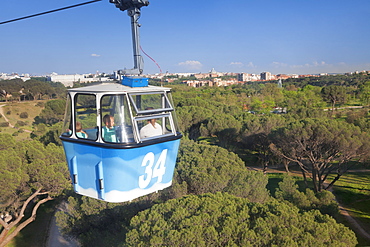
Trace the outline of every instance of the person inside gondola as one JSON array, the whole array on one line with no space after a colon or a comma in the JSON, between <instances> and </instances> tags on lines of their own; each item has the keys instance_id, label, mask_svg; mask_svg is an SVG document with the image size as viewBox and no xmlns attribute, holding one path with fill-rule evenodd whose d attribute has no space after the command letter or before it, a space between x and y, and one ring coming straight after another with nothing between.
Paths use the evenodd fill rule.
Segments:
<instances>
[{"instance_id":1,"label":"person inside gondola","mask_svg":"<svg viewBox=\"0 0 370 247\"><path fill-rule=\"evenodd\" d=\"M76 136L80 138L88 138L88 134L84 131L82 130L82 126L81 122L76 122Z\"/></svg>"},{"instance_id":2,"label":"person inside gondola","mask_svg":"<svg viewBox=\"0 0 370 247\"><path fill-rule=\"evenodd\" d=\"M147 124L145 126L140 129L140 138L146 138L155 136L162 135L162 129L161 125L159 125L156 121L156 119L149 119Z\"/></svg>"},{"instance_id":3,"label":"person inside gondola","mask_svg":"<svg viewBox=\"0 0 370 247\"><path fill-rule=\"evenodd\" d=\"M102 129L102 136L105 142L117 142L116 132L115 130L114 121L114 117L108 114L107 114L103 117L103 121L105 125Z\"/></svg>"}]
</instances>

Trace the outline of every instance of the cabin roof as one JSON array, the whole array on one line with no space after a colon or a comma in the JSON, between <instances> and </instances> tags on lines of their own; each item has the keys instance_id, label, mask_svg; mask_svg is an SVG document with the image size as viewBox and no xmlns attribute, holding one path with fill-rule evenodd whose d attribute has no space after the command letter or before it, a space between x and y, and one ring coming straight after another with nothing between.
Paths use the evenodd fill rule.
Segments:
<instances>
[{"instance_id":1,"label":"cabin roof","mask_svg":"<svg viewBox=\"0 0 370 247\"><path fill-rule=\"evenodd\" d=\"M170 88L165 87L153 86L150 85L145 87L131 87L127 86L117 83L100 83L102 84L98 84L84 87L68 89L69 92L88 93L134 93L155 92L159 92L170 91Z\"/></svg>"}]
</instances>

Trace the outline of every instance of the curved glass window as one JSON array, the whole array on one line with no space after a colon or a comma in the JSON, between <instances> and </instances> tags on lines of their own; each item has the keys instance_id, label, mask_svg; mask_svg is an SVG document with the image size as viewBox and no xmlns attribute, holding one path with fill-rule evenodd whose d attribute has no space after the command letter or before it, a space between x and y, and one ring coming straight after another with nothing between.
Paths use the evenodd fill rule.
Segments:
<instances>
[{"instance_id":1,"label":"curved glass window","mask_svg":"<svg viewBox=\"0 0 370 247\"><path fill-rule=\"evenodd\" d=\"M93 140L97 140L98 135L97 120L96 96L92 94L76 94L75 99L75 134L77 138Z\"/></svg>"},{"instance_id":2,"label":"curved glass window","mask_svg":"<svg viewBox=\"0 0 370 247\"><path fill-rule=\"evenodd\" d=\"M133 133L131 117L129 109L127 102L127 95L104 95L101 100L101 126L102 140L106 142L119 143L125 143L134 142L135 138Z\"/></svg>"},{"instance_id":3,"label":"curved glass window","mask_svg":"<svg viewBox=\"0 0 370 247\"><path fill-rule=\"evenodd\" d=\"M138 137L138 140L141 141L149 140L166 136L170 136L177 135L177 131L176 122L174 122L173 115L174 110L172 106L172 99L164 92L150 92L148 93L141 93L129 94L135 129Z\"/></svg>"},{"instance_id":4,"label":"curved glass window","mask_svg":"<svg viewBox=\"0 0 370 247\"><path fill-rule=\"evenodd\" d=\"M72 128L73 130L72 123L72 108L70 95L68 93L66 106L65 113L64 121L63 125L62 136L70 137L72 134Z\"/></svg>"}]
</instances>

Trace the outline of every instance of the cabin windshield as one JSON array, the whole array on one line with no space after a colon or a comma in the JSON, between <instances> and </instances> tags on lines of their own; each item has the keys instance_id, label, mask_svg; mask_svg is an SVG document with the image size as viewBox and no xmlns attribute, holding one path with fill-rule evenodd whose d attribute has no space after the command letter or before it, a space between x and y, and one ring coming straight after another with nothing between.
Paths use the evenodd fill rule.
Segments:
<instances>
[{"instance_id":1,"label":"cabin windshield","mask_svg":"<svg viewBox=\"0 0 370 247\"><path fill-rule=\"evenodd\" d=\"M101 113L102 139L104 142L123 143L134 142L134 136L132 128L132 123L129 109L127 101L127 95L121 95L104 95L101 100Z\"/></svg>"}]
</instances>

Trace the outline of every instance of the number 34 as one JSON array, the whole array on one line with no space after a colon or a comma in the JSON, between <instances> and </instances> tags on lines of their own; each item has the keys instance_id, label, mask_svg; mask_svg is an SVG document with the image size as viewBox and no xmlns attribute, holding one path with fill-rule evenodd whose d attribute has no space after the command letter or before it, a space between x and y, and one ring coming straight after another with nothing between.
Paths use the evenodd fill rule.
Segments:
<instances>
[{"instance_id":1,"label":"number 34","mask_svg":"<svg viewBox=\"0 0 370 247\"><path fill-rule=\"evenodd\" d=\"M150 183L152 179L153 178L157 178L157 183L161 183L164 174L165 174L166 169L165 165L167 153L167 149L164 149L160 155L158 160L157 161L154 166L155 157L154 153L150 152L145 155L142 162L142 167L145 167L145 175L141 175L139 178L139 186L141 189L145 189Z\"/></svg>"}]
</instances>

